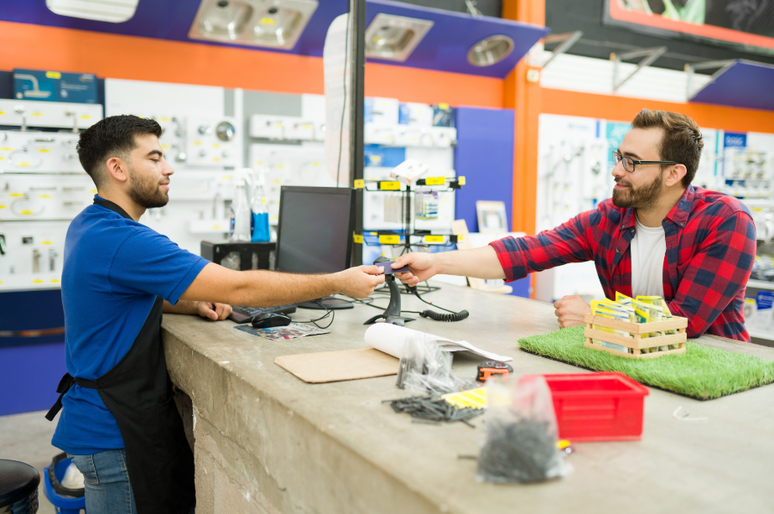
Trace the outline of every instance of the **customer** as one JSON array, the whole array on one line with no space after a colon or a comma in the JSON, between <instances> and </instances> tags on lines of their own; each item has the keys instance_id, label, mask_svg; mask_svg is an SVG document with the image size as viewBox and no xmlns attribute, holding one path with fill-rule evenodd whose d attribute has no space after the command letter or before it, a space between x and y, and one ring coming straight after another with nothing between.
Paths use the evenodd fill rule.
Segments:
<instances>
[{"instance_id":1,"label":"customer","mask_svg":"<svg viewBox=\"0 0 774 514\"><path fill-rule=\"evenodd\" d=\"M730 196L690 185L696 173L703 146L702 136L697 125L688 117L678 113L642 110L634 119L619 148L613 152L615 184L612 197L600 203L596 209L582 213L554 229L518 239L507 237L482 248L434 254L412 253L403 256L391 265L395 268L409 264L410 270L399 277L410 286L441 273L511 281L561 264L594 260L600 281L607 297L614 300L616 291L629 296L656 295L664 297L674 315L688 318L687 336L697 337L705 333L741 340L749 341L743 318L744 291L753 265L756 248L756 232L750 213L742 203ZM591 312L590 306L578 296L566 296L554 303L560 327L583 325L585 314Z\"/></svg>"},{"instance_id":2,"label":"customer","mask_svg":"<svg viewBox=\"0 0 774 514\"><path fill-rule=\"evenodd\" d=\"M147 208L163 207L168 201L172 169L166 161L158 139L162 131L155 121L132 116L115 116L104 119L81 134L78 149L80 161L98 188L93 202L72 221L66 237L62 286L65 326L66 374L59 388L63 395L49 414L51 420L60 406L64 407L52 443L67 452L85 477L86 510L89 514L158 513L191 513L195 502L193 460L171 392L160 334L162 312L197 314L210 320L223 320L231 313L231 305L268 306L292 303L339 293L363 299L384 279L377 266L365 266L325 275L298 275L261 271L232 271L179 248L166 237L137 222Z\"/></svg>"}]
</instances>

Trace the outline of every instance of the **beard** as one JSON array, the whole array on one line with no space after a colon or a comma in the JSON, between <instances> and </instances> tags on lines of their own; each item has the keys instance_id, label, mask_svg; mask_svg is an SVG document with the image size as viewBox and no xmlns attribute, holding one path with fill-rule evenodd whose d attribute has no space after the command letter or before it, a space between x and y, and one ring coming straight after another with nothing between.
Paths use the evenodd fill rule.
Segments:
<instances>
[{"instance_id":1,"label":"beard","mask_svg":"<svg viewBox=\"0 0 774 514\"><path fill-rule=\"evenodd\" d=\"M655 206L661 194L663 178L660 172L655 179L649 184L636 188L629 182L625 180L616 180L616 183L629 187L625 190L613 190L612 201L615 206L621 208L632 208L644 210L648 210Z\"/></svg>"},{"instance_id":2,"label":"beard","mask_svg":"<svg viewBox=\"0 0 774 514\"><path fill-rule=\"evenodd\" d=\"M128 196L137 204L147 209L162 207L166 205L169 200L168 192L161 190L159 186L160 184L157 180L151 177L144 177L135 172L134 168L130 164L129 171L130 184L127 192Z\"/></svg>"}]
</instances>

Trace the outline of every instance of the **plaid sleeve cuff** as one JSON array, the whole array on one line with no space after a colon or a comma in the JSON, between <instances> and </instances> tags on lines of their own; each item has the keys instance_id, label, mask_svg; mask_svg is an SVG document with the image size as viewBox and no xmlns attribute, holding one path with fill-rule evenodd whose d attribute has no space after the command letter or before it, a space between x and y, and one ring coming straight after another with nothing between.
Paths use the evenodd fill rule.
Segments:
<instances>
[{"instance_id":1,"label":"plaid sleeve cuff","mask_svg":"<svg viewBox=\"0 0 774 514\"><path fill-rule=\"evenodd\" d=\"M495 250L499 261L504 271L506 283L518 279L523 278L528 274L523 262L523 258L519 250L515 239L511 236L489 243Z\"/></svg>"}]
</instances>

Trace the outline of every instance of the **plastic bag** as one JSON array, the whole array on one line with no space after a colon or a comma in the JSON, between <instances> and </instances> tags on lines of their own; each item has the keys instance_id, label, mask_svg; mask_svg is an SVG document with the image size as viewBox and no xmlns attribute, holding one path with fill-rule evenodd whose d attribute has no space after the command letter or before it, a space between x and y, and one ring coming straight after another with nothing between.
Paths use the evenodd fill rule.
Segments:
<instances>
[{"instance_id":1,"label":"plastic bag","mask_svg":"<svg viewBox=\"0 0 774 514\"><path fill-rule=\"evenodd\" d=\"M525 375L520 377L512 376L505 380L492 379L487 382L488 407L485 418L487 437L478 460L478 478L483 481L501 483L523 483L540 481L565 475L567 471L557 446L557 426L551 393L543 377L539 375Z\"/></svg>"},{"instance_id":2,"label":"plastic bag","mask_svg":"<svg viewBox=\"0 0 774 514\"><path fill-rule=\"evenodd\" d=\"M423 395L428 394L438 396L466 388L469 384L465 381L455 376L452 371L452 356L450 352L443 351L431 334L416 332L406 339L401 355L397 382L396 386L413 394Z\"/></svg>"}]
</instances>

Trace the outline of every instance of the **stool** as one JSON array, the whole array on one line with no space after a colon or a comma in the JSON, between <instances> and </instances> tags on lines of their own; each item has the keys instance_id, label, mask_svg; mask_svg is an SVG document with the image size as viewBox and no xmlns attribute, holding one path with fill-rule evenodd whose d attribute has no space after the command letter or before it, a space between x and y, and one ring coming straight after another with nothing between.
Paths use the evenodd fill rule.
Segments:
<instances>
[{"instance_id":1,"label":"stool","mask_svg":"<svg viewBox=\"0 0 774 514\"><path fill-rule=\"evenodd\" d=\"M38 510L38 486L40 482L40 475L35 468L22 462L0 459L0 514L35 514Z\"/></svg>"}]
</instances>

